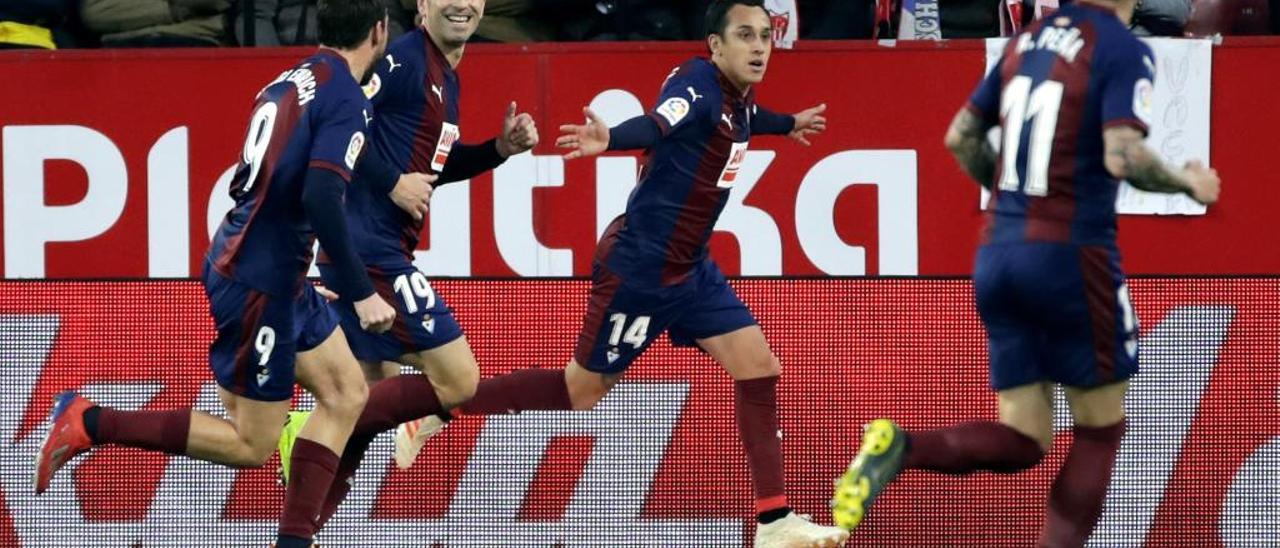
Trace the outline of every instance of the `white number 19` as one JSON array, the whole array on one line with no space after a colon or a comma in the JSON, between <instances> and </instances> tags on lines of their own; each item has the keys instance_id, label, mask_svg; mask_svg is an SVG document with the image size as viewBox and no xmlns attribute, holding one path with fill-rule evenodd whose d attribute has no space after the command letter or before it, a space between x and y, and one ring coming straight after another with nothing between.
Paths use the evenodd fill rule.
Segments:
<instances>
[{"instance_id":1,"label":"white number 19","mask_svg":"<svg viewBox=\"0 0 1280 548\"><path fill-rule=\"evenodd\" d=\"M416 271L411 274L402 274L393 281L393 289L401 295L405 305L406 313L415 314L419 308L417 298L425 301L423 308L429 310L435 306L435 295L425 275Z\"/></svg>"}]
</instances>

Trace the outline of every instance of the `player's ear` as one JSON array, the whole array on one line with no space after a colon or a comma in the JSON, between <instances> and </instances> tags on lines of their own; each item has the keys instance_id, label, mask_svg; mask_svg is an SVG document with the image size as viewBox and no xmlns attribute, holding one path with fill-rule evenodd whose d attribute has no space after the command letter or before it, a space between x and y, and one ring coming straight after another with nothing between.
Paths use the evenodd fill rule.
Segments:
<instances>
[{"instance_id":1,"label":"player's ear","mask_svg":"<svg viewBox=\"0 0 1280 548\"><path fill-rule=\"evenodd\" d=\"M722 45L722 37L716 33L712 33L707 36L707 45L713 57L717 55Z\"/></svg>"}]
</instances>

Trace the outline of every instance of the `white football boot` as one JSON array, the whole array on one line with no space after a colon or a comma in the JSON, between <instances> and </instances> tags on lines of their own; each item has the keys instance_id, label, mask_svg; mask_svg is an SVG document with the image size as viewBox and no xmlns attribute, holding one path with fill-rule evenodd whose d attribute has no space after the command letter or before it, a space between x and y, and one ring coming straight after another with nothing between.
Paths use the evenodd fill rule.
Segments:
<instances>
[{"instance_id":1,"label":"white football boot","mask_svg":"<svg viewBox=\"0 0 1280 548\"><path fill-rule=\"evenodd\" d=\"M758 525L754 543L755 548L838 548L844 546L850 532L839 528L817 524L810 521L809 517L791 512L785 517L768 524Z\"/></svg>"},{"instance_id":2,"label":"white football boot","mask_svg":"<svg viewBox=\"0 0 1280 548\"><path fill-rule=\"evenodd\" d=\"M411 467L427 440L434 436L443 429L446 423L435 414L406 423L400 424L397 428L395 436L395 462L400 469L407 469Z\"/></svg>"}]
</instances>

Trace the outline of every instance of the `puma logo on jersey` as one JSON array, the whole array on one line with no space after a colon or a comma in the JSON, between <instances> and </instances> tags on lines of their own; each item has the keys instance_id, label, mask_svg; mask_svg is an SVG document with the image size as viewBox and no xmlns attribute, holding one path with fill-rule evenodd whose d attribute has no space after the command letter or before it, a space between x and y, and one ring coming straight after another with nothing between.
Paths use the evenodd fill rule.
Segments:
<instances>
[{"instance_id":1,"label":"puma logo on jersey","mask_svg":"<svg viewBox=\"0 0 1280 548\"><path fill-rule=\"evenodd\" d=\"M697 93L695 89L691 85L686 88L691 97L693 102L695 102L704 96Z\"/></svg>"},{"instance_id":2,"label":"puma logo on jersey","mask_svg":"<svg viewBox=\"0 0 1280 548\"><path fill-rule=\"evenodd\" d=\"M362 113L364 117L366 125L367 126L372 123L373 117L369 115L368 111L362 109Z\"/></svg>"},{"instance_id":3,"label":"puma logo on jersey","mask_svg":"<svg viewBox=\"0 0 1280 548\"><path fill-rule=\"evenodd\" d=\"M732 130L734 126L728 114L722 113L721 118L722 122L727 125L730 130Z\"/></svg>"},{"instance_id":4,"label":"puma logo on jersey","mask_svg":"<svg viewBox=\"0 0 1280 548\"><path fill-rule=\"evenodd\" d=\"M393 73L396 68L401 66L403 66L395 61L393 55L387 54L386 58L389 64L388 74Z\"/></svg>"},{"instance_id":5,"label":"puma logo on jersey","mask_svg":"<svg viewBox=\"0 0 1280 548\"><path fill-rule=\"evenodd\" d=\"M431 87L432 92L435 94L440 102L443 103L442 90L439 86L432 84Z\"/></svg>"}]
</instances>

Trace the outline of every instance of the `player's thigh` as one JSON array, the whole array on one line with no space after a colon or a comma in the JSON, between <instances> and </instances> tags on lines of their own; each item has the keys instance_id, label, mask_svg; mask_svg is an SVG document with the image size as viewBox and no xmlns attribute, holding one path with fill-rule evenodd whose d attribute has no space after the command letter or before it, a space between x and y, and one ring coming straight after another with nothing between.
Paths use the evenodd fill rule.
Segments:
<instances>
[{"instance_id":1,"label":"player's thigh","mask_svg":"<svg viewBox=\"0 0 1280 548\"><path fill-rule=\"evenodd\" d=\"M1075 424L1087 427L1104 427L1114 425L1125 418L1124 399L1128 385L1127 380L1090 388L1064 387L1066 398L1069 403Z\"/></svg>"},{"instance_id":2,"label":"player's thigh","mask_svg":"<svg viewBox=\"0 0 1280 548\"><path fill-rule=\"evenodd\" d=\"M465 337L459 337L449 342L437 347L407 355L402 358L403 363L414 367L428 377L443 407L452 408L465 402L473 396L479 380L479 368L471 348Z\"/></svg>"},{"instance_id":3,"label":"player's thigh","mask_svg":"<svg viewBox=\"0 0 1280 548\"><path fill-rule=\"evenodd\" d=\"M268 401L259 401L235 394L219 386L218 394L231 422L234 426L238 442L250 450L250 455L243 456L248 460L264 460L275 447L291 403L290 400ZM221 440L225 443L232 443L234 440Z\"/></svg>"},{"instance_id":4,"label":"player's thigh","mask_svg":"<svg viewBox=\"0 0 1280 548\"><path fill-rule=\"evenodd\" d=\"M781 375L781 364L771 351L759 325L750 325L725 334L696 340L697 344L722 366L734 380L744 380Z\"/></svg>"},{"instance_id":5,"label":"player's thigh","mask_svg":"<svg viewBox=\"0 0 1280 548\"><path fill-rule=\"evenodd\" d=\"M571 403L574 410L589 410L613 388L625 374L625 370L605 373L590 370L582 366L575 360L570 360L565 369L565 380Z\"/></svg>"},{"instance_id":6,"label":"player's thigh","mask_svg":"<svg viewBox=\"0 0 1280 548\"><path fill-rule=\"evenodd\" d=\"M1047 450L1051 444L1053 435L1053 397L1052 384L1047 382L1037 382L1004 389L998 392L998 405L1000 422L1037 441Z\"/></svg>"},{"instance_id":7,"label":"player's thigh","mask_svg":"<svg viewBox=\"0 0 1280 548\"><path fill-rule=\"evenodd\" d=\"M401 371L401 364L395 361L367 360L360 360L360 365L363 371L366 383L371 387L383 380L399 375Z\"/></svg>"},{"instance_id":8,"label":"player's thigh","mask_svg":"<svg viewBox=\"0 0 1280 548\"><path fill-rule=\"evenodd\" d=\"M348 347L342 328L334 328L322 342L304 352L299 353L297 359L298 383L315 396L318 405L330 407L341 413L358 414L366 401L368 390L362 368Z\"/></svg>"}]
</instances>

